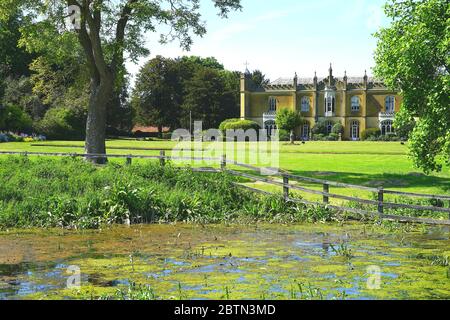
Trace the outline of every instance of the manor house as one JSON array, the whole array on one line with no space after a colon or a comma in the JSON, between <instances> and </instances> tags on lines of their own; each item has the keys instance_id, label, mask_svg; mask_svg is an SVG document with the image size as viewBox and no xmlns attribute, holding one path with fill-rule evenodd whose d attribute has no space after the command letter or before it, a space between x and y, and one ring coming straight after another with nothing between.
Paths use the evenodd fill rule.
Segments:
<instances>
[{"instance_id":1,"label":"manor house","mask_svg":"<svg viewBox=\"0 0 450 320\"><path fill-rule=\"evenodd\" d=\"M344 126L344 133L342 138L346 140L360 140L361 132L369 128L379 128L383 135L394 132L393 121L395 117L395 113L399 111L402 99L398 92L390 90L380 81L367 76L367 72L363 77L347 77L346 72L343 78L334 77L332 68L330 64L328 77L321 79L316 75L312 78L298 78L297 73L293 79L279 79L267 85L258 86L253 83L248 70L241 76L241 118L255 121L270 132L276 128L275 117L278 110L286 108L300 111L304 123L296 131L296 136L304 140L309 140L311 136L311 130L318 121L322 119L326 121L327 129L330 133L333 125L339 122Z\"/></svg>"}]
</instances>

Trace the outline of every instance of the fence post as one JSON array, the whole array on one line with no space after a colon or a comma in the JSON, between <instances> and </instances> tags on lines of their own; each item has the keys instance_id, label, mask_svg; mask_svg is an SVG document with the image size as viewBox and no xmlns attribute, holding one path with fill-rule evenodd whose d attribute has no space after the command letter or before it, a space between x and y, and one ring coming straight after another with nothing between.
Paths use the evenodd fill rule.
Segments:
<instances>
[{"instance_id":1,"label":"fence post","mask_svg":"<svg viewBox=\"0 0 450 320\"><path fill-rule=\"evenodd\" d=\"M130 154L126 159L126 165L130 166L132 163L132 159Z\"/></svg>"},{"instance_id":2,"label":"fence post","mask_svg":"<svg viewBox=\"0 0 450 320\"><path fill-rule=\"evenodd\" d=\"M160 164L163 168L165 165L165 152L166 151L162 150L160 152Z\"/></svg>"},{"instance_id":3,"label":"fence post","mask_svg":"<svg viewBox=\"0 0 450 320\"><path fill-rule=\"evenodd\" d=\"M379 188L378 193L378 213L383 214L384 212L384 204L383 206L384 198L384 190L383 188Z\"/></svg>"},{"instance_id":4,"label":"fence post","mask_svg":"<svg viewBox=\"0 0 450 320\"><path fill-rule=\"evenodd\" d=\"M222 154L221 161L221 169L222 171L226 170L226 164L227 166L226 158L226 154L224 154L223 156Z\"/></svg>"},{"instance_id":5,"label":"fence post","mask_svg":"<svg viewBox=\"0 0 450 320\"><path fill-rule=\"evenodd\" d=\"M289 180L288 176L284 175L283 176L283 191L284 199L287 201L289 198Z\"/></svg>"},{"instance_id":6,"label":"fence post","mask_svg":"<svg viewBox=\"0 0 450 320\"><path fill-rule=\"evenodd\" d=\"M325 183L323 185L323 192L328 194L329 192L329 184ZM328 204L329 204L329 199L328 195L323 195L323 203Z\"/></svg>"}]
</instances>

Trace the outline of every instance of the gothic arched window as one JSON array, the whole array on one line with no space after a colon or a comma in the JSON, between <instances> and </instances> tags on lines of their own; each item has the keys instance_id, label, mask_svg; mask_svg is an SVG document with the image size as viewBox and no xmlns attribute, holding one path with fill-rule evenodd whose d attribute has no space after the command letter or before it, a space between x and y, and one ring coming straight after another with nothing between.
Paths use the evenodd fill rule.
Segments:
<instances>
[{"instance_id":1,"label":"gothic arched window","mask_svg":"<svg viewBox=\"0 0 450 320\"><path fill-rule=\"evenodd\" d=\"M386 120L381 122L381 131L382 135L386 135L389 134L394 133L394 129L393 122L392 120Z\"/></svg>"},{"instance_id":2,"label":"gothic arched window","mask_svg":"<svg viewBox=\"0 0 450 320\"><path fill-rule=\"evenodd\" d=\"M302 96L301 105L301 111L304 112L309 112L310 110L310 98L305 96L303 98Z\"/></svg>"}]
</instances>

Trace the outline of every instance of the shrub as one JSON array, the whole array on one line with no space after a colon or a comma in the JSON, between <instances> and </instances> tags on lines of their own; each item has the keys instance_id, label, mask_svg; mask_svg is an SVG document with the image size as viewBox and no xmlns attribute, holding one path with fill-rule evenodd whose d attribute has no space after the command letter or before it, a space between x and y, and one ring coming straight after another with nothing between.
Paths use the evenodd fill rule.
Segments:
<instances>
[{"instance_id":1,"label":"shrub","mask_svg":"<svg viewBox=\"0 0 450 320\"><path fill-rule=\"evenodd\" d=\"M243 130L245 131L247 130L254 129L257 133L260 128L260 127L256 122L248 120L235 119L231 119L223 123L219 126L220 130L224 133L228 130Z\"/></svg>"},{"instance_id":2,"label":"shrub","mask_svg":"<svg viewBox=\"0 0 450 320\"><path fill-rule=\"evenodd\" d=\"M366 140L370 139L371 141L375 141L371 139L375 139L376 140L381 134L381 130L378 128L371 128L364 130L361 134L361 140Z\"/></svg>"},{"instance_id":3,"label":"shrub","mask_svg":"<svg viewBox=\"0 0 450 320\"><path fill-rule=\"evenodd\" d=\"M312 133L315 135L322 135L326 136L328 134L327 129L326 122L328 121L321 119L316 123L312 129Z\"/></svg>"},{"instance_id":4,"label":"shrub","mask_svg":"<svg viewBox=\"0 0 450 320\"><path fill-rule=\"evenodd\" d=\"M241 121L241 119L234 118L232 119L228 119L224 121L219 125L219 129L221 132L225 132L225 127L228 123L232 123Z\"/></svg>"},{"instance_id":5,"label":"shrub","mask_svg":"<svg viewBox=\"0 0 450 320\"><path fill-rule=\"evenodd\" d=\"M290 141L290 132L289 132L285 130L280 129L278 132L279 132L279 141Z\"/></svg>"},{"instance_id":6,"label":"shrub","mask_svg":"<svg viewBox=\"0 0 450 320\"><path fill-rule=\"evenodd\" d=\"M339 135L335 133L331 133L327 138L326 136L326 140L329 141L338 141L339 139Z\"/></svg>"},{"instance_id":7,"label":"shrub","mask_svg":"<svg viewBox=\"0 0 450 320\"><path fill-rule=\"evenodd\" d=\"M296 204L284 201L281 196L258 196L235 185L238 179L225 173L216 174L198 173L188 170L181 170L168 165L162 167L157 163L135 164L131 166L123 166L112 163L100 168L79 159L36 159L28 157L9 157L0 159L0 179L3 183L0 189L0 228L23 227L98 228L106 224L124 223L128 220L133 223L182 221L187 222L210 223L241 221L304 221L309 214Z\"/></svg>"},{"instance_id":8,"label":"shrub","mask_svg":"<svg viewBox=\"0 0 450 320\"><path fill-rule=\"evenodd\" d=\"M313 137L313 141L326 141L327 139L327 135L323 134L314 134Z\"/></svg>"},{"instance_id":9,"label":"shrub","mask_svg":"<svg viewBox=\"0 0 450 320\"><path fill-rule=\"evenodd\" d=\"M378 137L378 141L387 141L385 142L394 141L398 141L401 139L394 133L389 133L385 135L383 135Z\"/></svg>"},{"instance_id":10,"label":"shrub","mask_svg":"<svg viewBox=\"0 0 450 320\"><path fill-rule=\"evenodd\" d=\"M313 127L311 130L311 131L315 136L318 135L325 135L326 133L325 121L319 120Z\"/></svg>"},{"instance_id":11,"label":"shrub","mask_svg":"<svg viewBox=\"0 0 450 320\"><path fill-rule=\"evenodd\" d=\"M344 132L344 128L342 124L340 123L336 123L333 127L331 131L332 134L337 134L335 135L339 136L339 134L343 134Z\"/></svg>"},{"instance_id":12,"label":"shrub","mask_svg":"<svg viewBox=\"0 0 450 320\"><path fill-rule=\"evenodd\" d=\"M14 105L8 105L4 106L0 106L0 130L19 132L30 132L32 128L32 121L31 117L20 108Z\"/></svg>"},{"instance_id":13,"label":"shrub","mask_svg":"<svg viewBox=\"0 0 450 320\"><path fill-rule=\"evenodd\" d=\"M53 108L48 110L44 117L36 126L37 130L45 135L50 139L57 140L77 140L84 139L85 131L85 126L86 116L84 112L73 108Z\"/></svg>"}]
</instances>

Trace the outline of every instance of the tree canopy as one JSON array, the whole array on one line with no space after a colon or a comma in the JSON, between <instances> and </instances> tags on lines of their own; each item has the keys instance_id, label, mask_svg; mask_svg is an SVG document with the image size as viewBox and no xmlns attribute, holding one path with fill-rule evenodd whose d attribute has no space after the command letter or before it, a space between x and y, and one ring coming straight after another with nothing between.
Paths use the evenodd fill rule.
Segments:
<instances>
[{"instance_id":1,"label":"tree canopy","mask_svg":"<svg viewBox=\"0 0 450 320\"><path fill-rule=\"evenodd\" d=\"M90 76L90 94L86 127L86 153L106 153L105 141L106 135L107 103L120 85L125 70L124 65L125 57L135 61L140 57L149 53L144 42L144 35L148 32L156 32L160 25L168 25L170 32L160 34L160 41L164 43L178 39L183 49L189 49L193 41L192 34L203 36L206 32L206 27L199 12L201 0L167 0L163 1L141 0L118 0L114 1L100 0L1 0L0 5L0 19L4 20L19 12L26 13L23 24L21 42L29 51L44 52L56 61L68 52L73 52L79 45L82 49ZM240 0L212 0L220 17L226 17L230 11L241 9ZM102 162L106 159L97 159L97 162ZM71 27L76 32L69 32Z\"/></svg>"},{"instance_id":2,"label":"tree canopy","mask_svg":"<svg viewBox=\"0 0 450 320\"><path fill-rule=\"evenodd\" d=\"M414 129L410 135L410 152L415 164L427 173L441 170L444 163L450 164L450 8L449 1L437 0L408 0L400 1L390 0L385 7L386 15L393 20L391 25L377 32L378 44L375 54L376 66L374 71L389 87L401 90L403 97L402 114L397 121L398 125L402 125L414 118L417 120Z\"/></svg>"}]
</instances>

